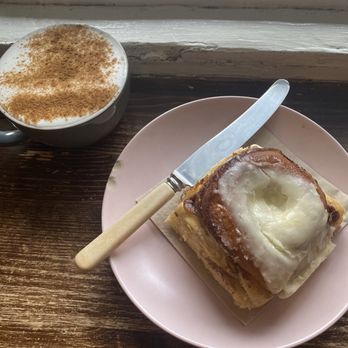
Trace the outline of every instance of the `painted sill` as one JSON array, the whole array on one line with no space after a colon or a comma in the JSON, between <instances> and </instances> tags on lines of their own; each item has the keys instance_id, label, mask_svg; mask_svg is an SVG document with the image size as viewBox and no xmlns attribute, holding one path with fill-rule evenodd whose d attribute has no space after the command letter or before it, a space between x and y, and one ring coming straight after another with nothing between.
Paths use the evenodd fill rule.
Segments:
<instances>
[{"instance_id":1,"label":"painted sill","mask_svg":"<svg viewBox=\"0 0 348 348\"><path fill-rule=\"evenodd\" d=\"M133 75L152 76L177 76L209 78L275 79L281 77L291 79L333 81L348 81L348 10L267 9L217 8L177 6L128 6L49 5L0 4L0 52L5 50L11 43L31 31L48 25L60 23L83 23L92 25L109 33L121 42L126 50L130 64L130 70Z\"/></svg>"}]
</instances>

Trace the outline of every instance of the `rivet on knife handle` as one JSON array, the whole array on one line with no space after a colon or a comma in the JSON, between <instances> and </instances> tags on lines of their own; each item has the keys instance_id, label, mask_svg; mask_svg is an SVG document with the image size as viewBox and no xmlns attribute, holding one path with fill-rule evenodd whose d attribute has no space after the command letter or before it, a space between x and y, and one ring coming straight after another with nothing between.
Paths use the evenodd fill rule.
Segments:
<instances>
[{"instance_id":1,"label":"rivet on knife handle","mask_svg":"<svg viewBox=\"0 0 348 348\"><path fill-rule=\"evenodd\" d=\"M144 223L148 219L161 207L174 196L175 192L169 183L163 182L152 190L127 212L114 224L108 229L107 229L78 253L75 258L75 261L78 267L85 270L89 270L93 268L111 254L112 251L116 248Z\"/></svg>"}]
</instances>

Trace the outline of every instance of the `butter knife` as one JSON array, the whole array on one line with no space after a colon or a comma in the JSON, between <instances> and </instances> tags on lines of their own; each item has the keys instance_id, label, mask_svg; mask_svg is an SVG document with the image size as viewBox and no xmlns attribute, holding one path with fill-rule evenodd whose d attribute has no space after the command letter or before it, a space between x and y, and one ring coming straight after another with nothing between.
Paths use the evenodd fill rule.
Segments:
<instances>
[{"instance_id":1,"label":"butter knife","mask_svg":"<svg viewBox=\"0 0 348 348\"><path fill-rule=\"evenodd\" d=\"M271 117L281 104L287 95L290 87L288 81L281 79L275 82L259 99L232 123L199 148L170 174L166 181L161 183L147 194L115 223L87 245L75 256L75 261L78 267L85 270L91 269L111 254L112 251L116 248L140 227L149 218L178 192L186 186L192 186L204 176L208 170L212 167L219 161L240 147L254 135L267 121Z\"/></svg>"}]
</instances>

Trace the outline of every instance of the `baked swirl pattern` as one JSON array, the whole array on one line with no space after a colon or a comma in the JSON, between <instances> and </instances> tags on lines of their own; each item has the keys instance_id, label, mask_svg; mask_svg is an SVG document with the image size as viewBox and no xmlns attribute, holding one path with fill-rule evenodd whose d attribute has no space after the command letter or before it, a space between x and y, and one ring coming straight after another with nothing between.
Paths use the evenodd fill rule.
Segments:
<instances>
[{"instance_id":1,"label":"baked swirl pattern","mask_svg":"<svg viewBox=\"0 0 348 348\"><path fill-rule=\"evenodd\" d=\"M217 165L198 183L184 192L180 204L166 220L172 227L200 258L204 265L221 286L230 293L236 304L243 308L253 308L261 306L276 294L280 297L288 297L296 291L334 248L331 238L334 231L340 225L344 211L340 204L325 194L317 182L309 173L289 159L277 149L261 148L255 145L237 151Z\"/></svg>"}]
</instances>

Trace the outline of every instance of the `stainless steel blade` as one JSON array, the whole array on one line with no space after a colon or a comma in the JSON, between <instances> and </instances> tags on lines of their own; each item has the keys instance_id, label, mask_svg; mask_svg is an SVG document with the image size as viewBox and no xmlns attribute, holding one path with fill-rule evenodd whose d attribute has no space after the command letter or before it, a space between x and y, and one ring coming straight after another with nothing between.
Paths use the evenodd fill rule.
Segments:
<instances>
[{"instance_id":1,"label":"stainless steel blade","mask_svg":"<svg viewBox=\"0 0 348 348\"><path fill-rule=\"evenodd\" d=\"M175 181L173 186L181 187L180 183L175 183L176 178L183 184L192 186L205 175L207 171L219 161L235 150L239 148L255 134L268 120L280 106L287 95L290 87L288 81L281 79L275 82L257 101L232 123L198 149L179 166L173 172L171 178Z\"/></svg>"}]
</instances>

